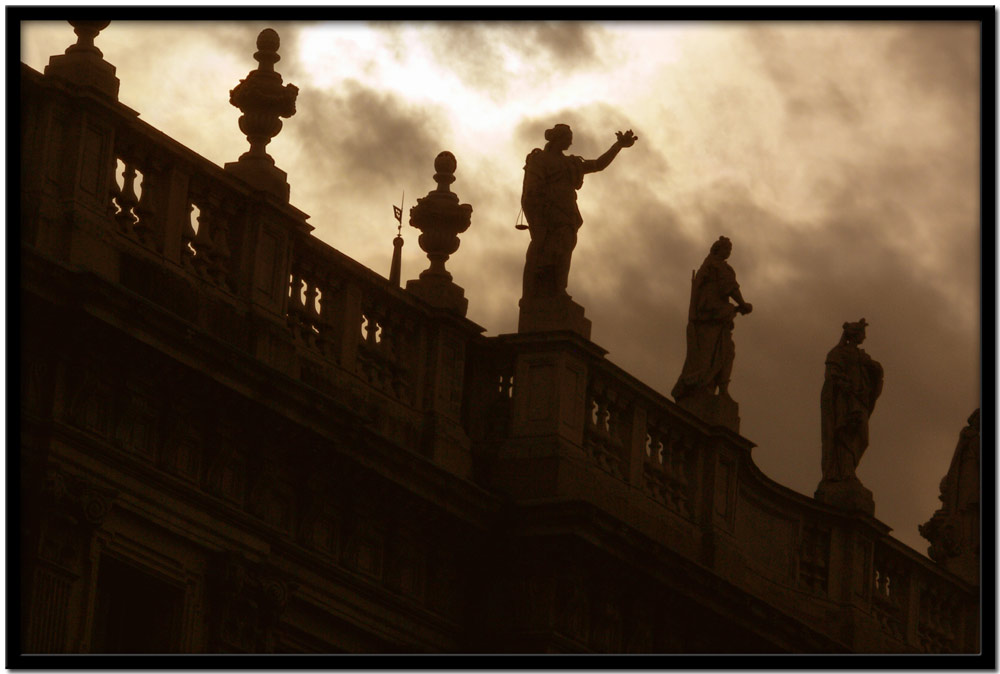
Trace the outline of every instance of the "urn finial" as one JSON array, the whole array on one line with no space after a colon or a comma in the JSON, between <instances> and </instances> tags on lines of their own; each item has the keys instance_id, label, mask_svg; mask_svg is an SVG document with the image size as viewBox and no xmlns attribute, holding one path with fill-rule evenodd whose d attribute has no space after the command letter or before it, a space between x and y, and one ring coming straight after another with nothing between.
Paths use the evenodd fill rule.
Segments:
<instances>
[{"instance_id":1,"label":"urn finial","mask_svg":"<svg viewBox=\"0 0 1000 674\"><path fill-rule=\"evenodd\" d=\"M83 52L89 52L94 54L99 57L103 56L102 52L95 46L94 41L97 35L109 25L111 21L68 21L74 27L74 31L78 38L76 43L67 48L66 53Z\"/></svg>"},{"instance_id":2,"label":"urn finial","mask_svg":"<svg viewBox=\"0 0 1000 674\"><path fill-rule=\"evenodd\" d=\"M461 287L452 282L452 275L445 268L445 261L458 249L460 241L457 235L467 230L471 223L472 205L459 203L458 196L448 188L455 180L457 161L451 152L444 151L438 154L434 161L436 189L419 199L410 211L410 225L422 231L418 243L430 260L430 267L422 272L417 280L408 281L406 288L434 305L456 311L462 315L466 314L468 302Z\"/></svg>"},{"instance_id":3,"label":"urn finial","mask_svg":"<svg viewBox=\"0 0 1000 674\"><path fill-rule=\"evenodd\" d=\"M273 159L266 151L266 146L282 129L281 117L288 118L295 114L295 103L299 89L292 84L282 85L282 76L274 70L274 64L281 59L277 51L280 46L280 38L275 30L268 28L259 33L256 43L257 49L253 56L259 67L249 73L230 93L230 103L243 113L238 122L240 130L246 135L250 148L236 162L226 164L226 168L257 187L288 200L289 190L285 173L276 167Z\"/></svg>"}]
</instances>

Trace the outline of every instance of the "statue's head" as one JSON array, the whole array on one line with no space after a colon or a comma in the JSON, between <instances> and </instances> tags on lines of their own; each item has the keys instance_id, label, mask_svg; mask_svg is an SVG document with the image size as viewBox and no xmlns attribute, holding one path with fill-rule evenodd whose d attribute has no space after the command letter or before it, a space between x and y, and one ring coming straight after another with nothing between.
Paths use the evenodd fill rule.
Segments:
<instances>
[{"instance_id":1,"label":"statue's head","mask_svg":"<svg viewBox=\"0 0 1000 674\"><path fill-rule=\"evenodd\" d=\"M546 130L544 136L546 140L551 145L561 150L568 148L571 145L573 137L572 131L569 125L560 123L551 128Z\"/></svg>"},{"instance_id":2,"label":"statue's head","mask_svg":"<svg viewBox=\"0 0 1000 674\"><path fill-rule=\"evenodd\" d=\"M732 243L730 239L724 236L720 236L718 240L712 244L710 251L712 255L718 256L724 259L728 258L732 250Z\"/></svg>"},{"instance_id":3,"label":"statue's head","mask_svg":"<svg viewBox=\"0 0 1000 674\"><path fill-rule=\"evenodd\" d=\"M850 342L854 344L859 344L863 342L866 336L866 328L868 324L863 317L858 322L845 322L843 325L843 331L842 342Z\"/></svg>"}]
</instances>

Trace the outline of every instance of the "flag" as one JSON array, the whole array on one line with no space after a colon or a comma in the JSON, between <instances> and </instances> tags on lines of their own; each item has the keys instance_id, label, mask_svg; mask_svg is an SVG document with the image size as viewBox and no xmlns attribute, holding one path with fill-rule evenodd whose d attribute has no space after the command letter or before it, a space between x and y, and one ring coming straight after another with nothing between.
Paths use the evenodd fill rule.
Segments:
<instances>
[{"instance_id":1,"label":"flag","mask_svg":"<svg viewBox=\"0 0 1000 674\"><path fill-rule=\"evenodd\" d=\"M402 212L401 208L394 205L393 206L394 216L397 221L401 223L402 216Z\"/></svg>"}]
</instances>

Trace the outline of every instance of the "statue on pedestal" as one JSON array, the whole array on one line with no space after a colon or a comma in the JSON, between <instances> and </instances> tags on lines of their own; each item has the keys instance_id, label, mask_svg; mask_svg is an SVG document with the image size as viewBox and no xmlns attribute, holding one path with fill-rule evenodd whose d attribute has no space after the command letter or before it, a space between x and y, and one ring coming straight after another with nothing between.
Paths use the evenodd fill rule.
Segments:
<instances>
[{"instance_id":1,"label":"statue on pedestal","mask_svg":"<svg viewBox=\"0 0 1000 674\"><path fill-rule=\"evenodd\" d=\"M979 584L980 538L980 410L976 409L968 419L968 425L961 431L948 472L940 484L940 500L942 504L930 520L918 527L920 534L931 543L927 555L946 568L974 584Z\"/></svg>"},{"instance_id":2,"label":"statue on pedestal","mask_svg":"<svg viewBox=\"0 0 1000 674\"><path fill-rule=\"evenodd\" d=\"M738 406L729 395L728 389L735 353L735 347L732 337L735 316L750 314L753 306L744 300L734 271L727 261L732 251L732 243L727 237L721 236L711 247L710 252L693 278L686 335L687 351L683 369L671 393L678 404L711 423L728 427L738 433L739 427Z\"/></svg>"},{"instance_id":3,"label":"statue on pedestal","mask_svg":"<svg viewBox=\"0 0 1000 674\"><path fill-rule=\"evenodd\" d=\"M883 387L883 368L859 347L866 337L867 323L863 317L860 321L844 323L841 341L827 354L824 386L821 393L822 479L816 493L816 499L839 506L874 513L874 504L870 491L863 487L855 473L860 460L868 445L870 416Z\"/></svg>"},{"instance_id":4,"label":"statue on pedestal","mask_svg":"<svg viewBox=\"0 0 1000 674\"><path fill-rule=\"evenodd\" d=\"M631 130L616 133L617 141L595 161L564 153L573 141L572 131L567 124L557 124L545 132L546 144L544 149L534 149L527 155L521 204L531 238L527 251L524 270L519 332L560 329L574 330L589 338L589 321L583 318L582 308L572 302L566 290L572 253L577 241L577 232L583 222L578 208L576 191L582 187L584 175L605 169L623 148L631 147L637 139Z\"/></svg>"}]
</instances>

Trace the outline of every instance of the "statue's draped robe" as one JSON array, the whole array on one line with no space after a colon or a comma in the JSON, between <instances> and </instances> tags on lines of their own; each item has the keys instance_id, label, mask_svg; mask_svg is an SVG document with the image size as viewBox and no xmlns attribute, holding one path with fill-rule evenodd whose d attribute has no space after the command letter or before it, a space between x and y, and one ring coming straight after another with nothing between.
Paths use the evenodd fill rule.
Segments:
<instances>
[{"instance_id":1,"label":"statue's draped robe","mask_svg":"<svg viewBox=\"0 0 1000 674\"><path fill-rule=\"evenodd\" d=\"M962 430L948 472L940 484L941 496L944 509L952 513L961 513L967 511L978 511L980 500L980 455L979 412L978 410L968 419L968 426Z\"/></svg>"},{"instance_id":2,"label":"statue's draped robe","mask_svg":"<svg viewBox=\"0 0 1000 674\"><path fill-rule=\"evenodd\" d=\"M540 150L536 148L526 158L522 198L522 206L528 225L531 238L526 257L524 296L551 295L566 291L571 255L577 240L577 232L583 221L578 208L576 191L582 186L586 162L582 157Z\"/></svg>"},{"instance_id":3,"label":"statue's draped robe","mask_svg":"<svg viewBox=\"0 0 1000 674\"><path fill-rule=\"evenodd\" d=\"M688 396L700 389L706 389L713 394L715 386L726 385L729 381L735 354L735 346L732 338L733 320L737 312L736 306L729 302L729 297L739 289L734 270L723 258L709 254L696 274L693 282L686 335L687 353L682 372L672 391L673 397L677 400Z\"/></svg>"},{"instance_id":4,"label":"statue's draped robe","mask_svg":"<svg viewBox=\"0 0 1000 674\"><path fill-rule=\"evenodd\" d=\"M933 543L929 553L934 560L941 561L964 552L979 554L980 464L980 411L976 410L968 419L968 425L962 430L947 473L940 483L940 498L942 505L929 522L920 526L920 533Z\"/></svg>"},{"instance_id":5,"label":"statue's draped robe","mask_svg":"<svg viewBox=\"0 0 1000 674\"><path fill-rule=\"evenodd\" d=\"M869 442L869 419L883 386L883 372L881 366L856 345L847 342L832 349L827 356L825 379L821 394L822 475L824 481L840 481L855 478L855 470Z\"/></svg>"}]
</instances>

